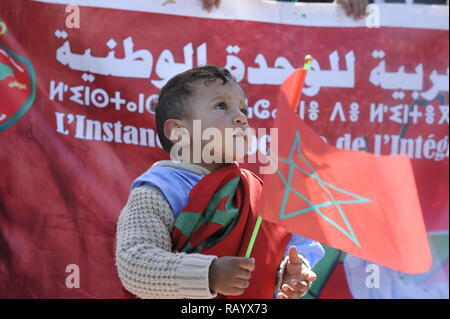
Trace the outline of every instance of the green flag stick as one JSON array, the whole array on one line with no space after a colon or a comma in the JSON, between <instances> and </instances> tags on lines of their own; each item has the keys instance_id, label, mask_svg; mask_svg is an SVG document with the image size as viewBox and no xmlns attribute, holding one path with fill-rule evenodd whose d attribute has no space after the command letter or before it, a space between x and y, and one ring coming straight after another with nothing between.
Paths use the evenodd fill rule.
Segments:
<instances>
[{"instance_id":1,"label":"green flag stick","mask_svg":"<svg viewBox=\"0 0 450 319\"><path fill-rule=\"evenodd\" d=\"M262 220L262 216L258 216L254 228L249 244L245 255L245 258L250 258L251 252L253 248L260 226Z\"/></svg>"},{"instance_id":2,"label":"green flag stick","mask_svg":"<svg viewBox=\"0 0 450 319\"><path fill-rule=\"evenodd\" d=\"M257 220L254 227L247 250L245 256L245 258L250 258L251 252L253 248L259 229L262 221L262 217L258 216ZM313 59L311 55L306 55L304 59L304 64L303 69L305 70L309 70L311 64Z\"/></svg>"}]
</instances>

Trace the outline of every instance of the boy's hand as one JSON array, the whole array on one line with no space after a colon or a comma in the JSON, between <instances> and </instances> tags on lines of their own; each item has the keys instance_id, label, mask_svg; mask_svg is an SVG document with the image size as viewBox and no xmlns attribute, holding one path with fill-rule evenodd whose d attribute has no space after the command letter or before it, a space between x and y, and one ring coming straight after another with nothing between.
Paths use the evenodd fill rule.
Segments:
<instances>
[{"instance_id":1,"label":"boy's hand","mask_svg":"<svg viewBox=\"0 0 450 319\"><path fill-rule=\"evenodd\" d=\"M243 294L245 290L249 285L249 281L251 277L251 273L255 268L255 263L254 258L232 257L221 257L213 260L210 267L209 274L209 284L212 291L225 295L231 295L235 296Z\"/></svg>"},{"instance_id":2,"label":"boy's hand","mask_svg":"<svg viewBox=\"0 0 450 319\"><path fill-rule=\"evenodd\" d=\"M203 4L203 9L208 10L206 11L211 12L214 7L219 8L221 0L202 0Z\"/></svg>"},{"instance_id":3,"label":"boy's hand","mask_svg":"<svg viewBox=\"0 0 450 319\"><path fill-rule=\"evenodd\" d=\"M281 292L278 293L278 298L283 299L298 299L304 294L308 291L311 282L315 281L317 277L315 273L306 265L302 262L298 255L297 249L295 246L291 246L288 254L289 258L283 277L281 285Z\"/></svg>"}]
</instances>

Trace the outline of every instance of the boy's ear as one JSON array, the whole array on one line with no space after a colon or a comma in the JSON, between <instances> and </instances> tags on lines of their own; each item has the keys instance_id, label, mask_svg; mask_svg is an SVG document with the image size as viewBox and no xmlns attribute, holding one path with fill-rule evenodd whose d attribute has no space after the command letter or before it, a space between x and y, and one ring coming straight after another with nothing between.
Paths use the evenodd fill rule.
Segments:
<instances>
[{"instance_id":1,"label":"boy's ear","mask_svg":"<svg viewBox=\"0 0 450 319\"><path fill-rule=\"evenodd\" d=\"M165 137L174 143L179 141L180 138L178 137L177 139L173 140L172 141L171 136L174 132L174 130L178 130L184 128L182 121L175 119L169 119L165 121L164 126L164 133ZM175 134L175 136L178 136L180 134Z\"/></svg>"}]
</instances>

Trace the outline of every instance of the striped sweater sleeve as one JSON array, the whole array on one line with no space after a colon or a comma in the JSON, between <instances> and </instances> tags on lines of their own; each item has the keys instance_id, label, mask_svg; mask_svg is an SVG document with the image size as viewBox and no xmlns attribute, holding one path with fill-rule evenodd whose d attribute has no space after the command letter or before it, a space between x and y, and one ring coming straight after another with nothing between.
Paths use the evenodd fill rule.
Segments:
<instances>
[{"instance_id":1,"label":"striped sweater sleeve","mask_svg":"<svg viewBox=\"0 0 450 319\"><path fill-rule=\"evenodd\" d=\"M209 269L211 262L217 257L199 254L173 253L170 235L174 224L173 213L169 204L159 189L152 186L145 185L135 188L131 193L127 203L119 217L116 239L116 265L119 277L123 285L128 291L141 298L212 298L217 296L209 290Z\"/></svg>"}]
</instances>

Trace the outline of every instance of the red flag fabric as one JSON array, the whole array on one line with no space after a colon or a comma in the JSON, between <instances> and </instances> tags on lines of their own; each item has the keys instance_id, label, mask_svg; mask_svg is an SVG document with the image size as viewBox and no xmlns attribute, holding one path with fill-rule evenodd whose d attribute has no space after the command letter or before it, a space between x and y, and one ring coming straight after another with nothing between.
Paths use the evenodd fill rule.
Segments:
<instances>
[{"instance_id":1,"label":"red flag fabric","mask_svg":"<svg viewBox=\"0 0 450 319\"><path fill-rule=\"evenodd\" d=\"M281 91L288 100L288 106L295 112L297 112L302 89L303 89L304 83L306 76L308 70L300 68L292 72L287 79L286 79L281 87Z\"/></svg>"},{"instance_id":2,"label":"red flag fabric","mask_svg":"<svg viewBox=\"0 0 450 319\"><path fill-rule=\"evenodd\" d=\"M176 220L172 235L173 249L182 252L199 252L220 257L227 256L244 256L258 215L254 208L261 192L262 182L260 178L250 171L240 168L235 162L221 168L203 178L190 192L189 201ZM249 298L268 299L272 298L276 287L277 272L284 255L284 250L292 235L279 225L263 221L251 256L255 258L256 266L252 274L248 287L243 294L235 297L219 295L219 298L242 299Z\"/></svg>"},{"instance_id":3,"label":"red flag fabric","mask_svg":"<svg viewBox=\"0 0 450 319\"><path fill-rule=\"evenodd\" d=\"M384 266L407 273L423 273L431 268L431 256L410 160L406 155L396 156L376 156L369 153L341 150L327 144L289 108L290 94L295 94L291 81L296 78L292 75L282 86L278 104L277 117L273 125L278 129L279 142L277 147L271 146L270 163L276 173L264 175L264 185L260 210L264 219L283 225L287 230Z\"/></svg>"}]
</instances>

